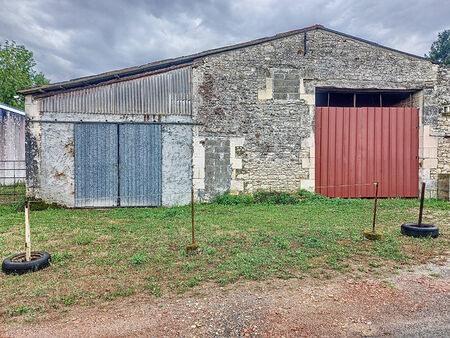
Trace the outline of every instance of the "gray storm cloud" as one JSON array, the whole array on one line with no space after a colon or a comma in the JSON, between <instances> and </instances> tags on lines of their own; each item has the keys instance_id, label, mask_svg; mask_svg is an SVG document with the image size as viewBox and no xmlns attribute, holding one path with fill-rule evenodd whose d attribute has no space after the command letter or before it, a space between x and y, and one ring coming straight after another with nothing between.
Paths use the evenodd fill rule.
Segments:
<instances>
[{"instance_id":1,"label":"gray storm cloud","mask_svg":"<svg viewBox=\"0 0 450 338\"><path fill-rule=\"evenodd\" d=\"M339 0L329 1L316 0L310 1L257 0L239 1L199 1L89 0L39 0L0 0L0 41L14 40L33 51L40 70L54 82L152 62L157 60L189 54L209 49L246 41L317 24L421 56L428 51L438 32L449 28L450 0L413 1L343 1Z\"/></svg>"}]
</instances>

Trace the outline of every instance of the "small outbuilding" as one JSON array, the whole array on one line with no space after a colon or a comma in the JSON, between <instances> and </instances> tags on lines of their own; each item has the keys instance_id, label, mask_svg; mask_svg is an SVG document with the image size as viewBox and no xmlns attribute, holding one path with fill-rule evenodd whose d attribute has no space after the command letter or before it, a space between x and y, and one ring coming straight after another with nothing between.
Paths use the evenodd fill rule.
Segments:
<instances>
[{"instance_id":1,"label":"small outbuilding","mask_svg":"<svg viewBox=\"0 0 450 338\"><path fill-rule=\"evenodd\" d=\"M25 112L22 110L5 104L0 102L0 185L10 185L16 183L25 181Z\"/></svg>"},{"instance_id":2,"label":"small outbuilding","mask_svg":"<svg viewBox=\"0 0 450 338\"><path fill-rule=\"evenodd\" d=\"M450 69L425 59L317 25L248 42L163 61L20 91L26 98L27 192L30 196L72 207L167 206L189 203L192 186L197 200L205 201L227 192L234 194L251 193L260 190L292 191L304 189L330 196L349 197L370 197L374 195L374 182L379 182L380 195L384 197L417 197L419 182L426 182L428 197L448 198L450 166Z\"/></svg>"}]
</instances>

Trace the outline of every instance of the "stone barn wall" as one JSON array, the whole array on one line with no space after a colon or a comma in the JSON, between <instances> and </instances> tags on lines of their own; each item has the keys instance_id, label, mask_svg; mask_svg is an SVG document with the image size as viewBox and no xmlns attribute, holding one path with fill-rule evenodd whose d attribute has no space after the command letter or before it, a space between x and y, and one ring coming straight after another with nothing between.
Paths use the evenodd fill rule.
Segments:
<instances>
[{"instance_id":1,"label":"stone barn wall","mask_svg":"<svg viewBox=\"0 0 450 338\"><path fill-rule=\"evenodd\" d=\"M229 191L234 194L259 190L294 191L298 189L314 190L315 162L314 129L315 107L315 89L327 87L353 89L415 90L413 101L420 113L420 166L419 179L428 182L428 196L436 196L437 172L448 169L448 160L443 157L445 145L439 145L440 158L438 158L438 144L448 143L436 133L443 128L444 121L439 111L444 96L449 94L448 80L443 79L439 66L422 59L329 31L319 29L268 42L207 57L199 61L193 68L193 119L205 125L194 130L194 153L193 164L194 186L200 199L209 199L215 195ZM217 148L212 144L221 144Z\"/></svg>"},{"instance_id":2,"label":"stone barn wall","mask_svg":"<svg viewBox=\"0 0 450 338\"><path fill-rule=\"evenodd\" d=\"M300 189L315 190L315 113L317 89L344 89L352 91L405 91L414 93L410 99L398 103L398 107L411 104L419 109L419 181L427 182L427 197L436 197L446 185L445 176L450 174L449 141L449 116L442 113L442 107L450 105L450 87L449 68L439 66L419 57L410 55L318 26L238 45L136 67L134 75L126 75L132 68L91 77L89 81L99 77L94 84L85 85L81 79L66 82L70 89L48 85L47 90L37 89L25 97L27 119L40 120L106 121L113 122L187 122L192 125L177 126L168 124L163 126L163 205L183 204L189 201L189 191L192 184L197 200L208 201L228 191L233 194L250 193L260 190L293 191ZM48 124L30 121L27 125L27 191L29 195L73 206L73 124ZM176 196L181 190L186 194L180 200ZM114 73L118 78L103 80Z\"/></svg>"}]
</instances>

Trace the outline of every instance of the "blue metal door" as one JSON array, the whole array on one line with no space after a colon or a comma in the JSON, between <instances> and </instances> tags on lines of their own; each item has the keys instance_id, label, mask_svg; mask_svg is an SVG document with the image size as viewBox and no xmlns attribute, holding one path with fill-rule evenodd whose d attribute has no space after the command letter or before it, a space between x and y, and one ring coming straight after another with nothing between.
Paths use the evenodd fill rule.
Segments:
<instances>
[{"instance_id":1,"label":"blue metal door","mask_svg":"<svg viewBox=\"0 0 450 338\"><path fill-rule=\"evenodd\" d=\"M162 199L162 164L161 125L139 124L118 124L84 123L75 125L74 135L75 139L75 207L82 207L146 206L160 206Z\"/></svg>"},{"instance_id":2,"label":"blue metal door","mask_svg":"<svg viewBox=\"0 0 450 338\"><path fill-rule=\"evenodd\" d=\"M75 124L74 128L75 146L75 207L106 207L117 206L118 198L118 153L117 149L118 141L118 126L114 124Z\"/></svg>"},{"instance_id":3,"label":"blue metal door","mask_svg":"<svg viewBox=\"0 0 450 338\"><path fill-rule=\"evenodd\" d=\"M137 124L124 124L119 126L119 180L120 206L161 206L162 183L161 152L161 125Z\"/></svg>"}]
</instances>

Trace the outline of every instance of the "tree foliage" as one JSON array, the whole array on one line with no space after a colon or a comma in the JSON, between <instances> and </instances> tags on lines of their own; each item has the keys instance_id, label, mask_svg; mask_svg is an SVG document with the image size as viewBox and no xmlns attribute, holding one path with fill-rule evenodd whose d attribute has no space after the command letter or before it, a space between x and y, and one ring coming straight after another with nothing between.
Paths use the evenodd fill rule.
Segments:
<instances>
[{"instance_id":1,"label":"tree foliage","mask_svg":"<svg viewBox=\"0 0 450 338\"><path fill-rule=\"evenodd\" d=\"M0 102L23 109L24 107L24 98L17 94L17 90L49 83L49 82L41 72L38 72L34 69L36 65L32 52L28 50L22 45L17 45L15 41L10 41L6 40L3 44L0 44Z\"/></svg>"},{"instance_id":2,"label":"tree foliage","mask_svg":"<svg viewBox=\"0 0 450 338\"><path fill-rule=\"evenodd\" d=\"M450 65L450 29L438 33L438 39L432 43L429 54L424 56L430 59L441 64Z\"/></svg>"}]
</instances>

